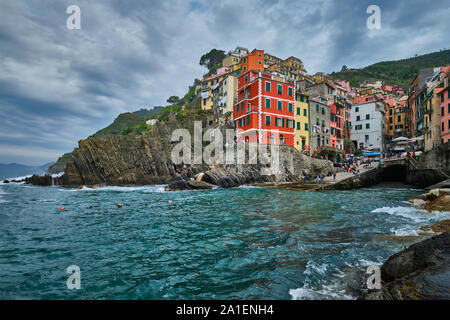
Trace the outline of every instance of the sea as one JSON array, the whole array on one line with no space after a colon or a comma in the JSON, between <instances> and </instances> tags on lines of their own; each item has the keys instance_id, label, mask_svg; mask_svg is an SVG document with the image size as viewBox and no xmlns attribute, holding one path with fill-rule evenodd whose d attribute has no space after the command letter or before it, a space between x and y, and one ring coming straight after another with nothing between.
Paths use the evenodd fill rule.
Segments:
<instances>
[{"instance_id":1,"label":"sea","mask_svg":"<svg viewBox=\"0 0 450 320\"><path fill-rule=\"evenodd\" d=\"M168 192L163 185L147 186L88 188L43 187L16 183L0 183L0 299L353 299L358 298L347 287L345 279L347 273L372 265L380 265L390 256L422 238L420 227L450 218L450 212L429 212L412 208L407 199L424 191L405 187L390 188L386 185L358 190L313 192L269 189L250 186L226 189ZM78 269L79 290L67 284L73 283L73 265Z\"/></svg>"}]
</instances>

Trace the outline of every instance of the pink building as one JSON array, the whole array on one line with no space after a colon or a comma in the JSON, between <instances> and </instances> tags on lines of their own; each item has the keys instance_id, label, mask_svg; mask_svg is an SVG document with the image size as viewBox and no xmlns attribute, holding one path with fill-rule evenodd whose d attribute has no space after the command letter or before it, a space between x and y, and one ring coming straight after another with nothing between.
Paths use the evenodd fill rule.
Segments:
<instances>
[{"instance_id":1,"label":"pink building","mask_svg":"<svg viewBox=\"0 0 450 320\"><path fill-rule=\"evenodd\" d=\"M438 89L437 93L440 97L440 104L441 126L441 137L442 143L446 143L450 141L450 95L449 84L450 66L442 67L442 76L441 78L443 83L443 87Z\"/></svg>"}]
</instances>

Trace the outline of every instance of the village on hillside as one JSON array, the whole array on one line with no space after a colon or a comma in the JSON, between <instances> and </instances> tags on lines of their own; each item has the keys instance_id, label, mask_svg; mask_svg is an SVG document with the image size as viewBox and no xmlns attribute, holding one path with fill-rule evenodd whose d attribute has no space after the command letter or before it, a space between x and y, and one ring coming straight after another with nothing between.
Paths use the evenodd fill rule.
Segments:
<instances>
[{"instance_id":1,"label":"village on hillside","mask_svg":"<svg viewBox=\"0 0 450 320\"><path fill-rule=\"evenodd\" d=\"M257 49L250 51L242 46L227 53L220 64L198 82L195 88L196 94L200 96L202 109L213 111L215 124L231 123L239 131L237 140L261 143L274 143L292 146L309 156L325 158L337 162L343 159L349 153L381 158L404 155L408 153L419 155L449 141L450 137L450 97L449 82L450 66L444 66L419 70L408 89L385 83L381 80L366 81L353 88L346 80L332 80L321 71L313 75L308 75L301 59L291 56L286 59L282 59Z\"/></svg>"}]
</instances>

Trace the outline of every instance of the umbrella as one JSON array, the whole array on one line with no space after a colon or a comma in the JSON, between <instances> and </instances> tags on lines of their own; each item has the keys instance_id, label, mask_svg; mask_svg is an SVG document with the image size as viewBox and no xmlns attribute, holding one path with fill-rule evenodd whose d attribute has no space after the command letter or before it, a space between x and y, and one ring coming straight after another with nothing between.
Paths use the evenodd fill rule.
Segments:
<instances>
[{"instance_id":1,"label":"umbrella","mask_svg":"<svg viewBox=\"0 0 450 320\"><path fill-rule=\"evenodd\" d=\"M411 140L405 137L399 137L397 138L392 140L392 142L394 142L407 141Z\"/></svg>"}]
</instances>

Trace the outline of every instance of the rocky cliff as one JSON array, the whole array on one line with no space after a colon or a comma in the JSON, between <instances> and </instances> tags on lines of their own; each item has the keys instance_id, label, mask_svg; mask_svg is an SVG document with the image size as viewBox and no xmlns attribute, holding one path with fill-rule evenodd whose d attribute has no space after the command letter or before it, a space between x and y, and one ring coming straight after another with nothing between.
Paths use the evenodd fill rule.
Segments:
<instances>
[{"instance_id":1,"label":"rocky cliff","mask_svg":"<svg viewBox=\"0 0 450 320\"><path fill-rule=\"evenodd\" d=\"M92 137L88 139L79 141L78 147L73 150L69 160L65 159L64 163L57 163L58 168L64 168L63 176L53 178L49 176L40 177L36 176L26 179L26 183L45 185L55 184L64 186L101 185L131 185L164 184L174 181L187 181L195 179L202 173L202 180L207 183L222 187L233 187L245 184L272 181L295 181L305 174L316 174L328 172L332 167L331 161L313 159L302 154L293 148L286 146L280 146L280 167L276 174L268 176L262 174L261 169L268 166L260 163L237 165L193 165L183 169L181 165L174 165L171 159L171 153L173 146L178 142L170 143L171 132L181 124L177 120L165 122L158 122L151 129L140 135L110 135L103 137ZM192 129L192 121L184 123L186 128ZM183 185L178 182L176 189L178 189Z\"/></svg>"}]
</instances>

